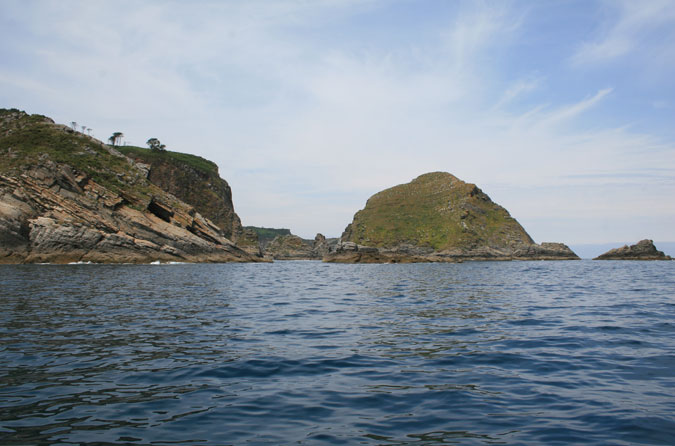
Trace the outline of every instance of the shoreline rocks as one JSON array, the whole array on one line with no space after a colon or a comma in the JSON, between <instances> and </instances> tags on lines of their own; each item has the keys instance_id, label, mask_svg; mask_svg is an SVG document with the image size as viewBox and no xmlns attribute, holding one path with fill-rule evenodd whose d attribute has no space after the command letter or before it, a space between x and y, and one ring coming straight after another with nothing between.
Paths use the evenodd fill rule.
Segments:
<instances>
[{"instance_id":1,"label":"shoreline rocks","mask_svg":"<svg viewBox=\"0 0 675 446\"><path fill-rule=\"evenodd\" d=\"M478 187L445 172L434 172L422 175L408 183L392 187L373 195L346 228L340 239L327 239L320 233L312 240L303 239L281 229L243 227L232 203L232 192L226 181L219 177L217 164L197 156L172 152L158 152L136 147L113 147L40 115L30 115L18 110L0 109L0 156L4 160L0 167L0 263L44 263L96 262L109 263L193 262L255 262L277 260L323 260L327 262L364 263L454 262L496 260L575 260L580 258L567 246L560 243L535 243L520 224L502 207L495 203ZM599 260L672 260L656 248L651 240L642 240L638 244L615 249L595 258Z\"/></svg>"},{"instance_id":2,"label":"shoreline rocks","mask_svg":"<svg viewBox=\"0 0 675 446\"><path fill-rule=\"evenodd\" d=\"M623 247L612 249L605 253L593 259L594 260L673 260L670 256L666 255L661 251L657 250L652 240L644 239L633 245L624 245Z\"/></svg>"},{"instance_id":3,"label":"shoreline rocks","mask_svg":"<svg viewBox=\"0 0 675 446\"><path fill-rule=\"evenodd\" d=\"M579 260L578 256L568 247L561 243L547 243L527 245L513 251L494 248L484 247L466 251L460 250L448 250L436 251L408 246L399 246L393 249L380 249L356 244L352 242L342 242L337 244L333 250L324 256L323 261L330 263L429 263L433 262L444 263L460 263L467 261L558 260Z\"/></svg>"},{"instance_id":4,"label":"shoreline rocks","mask_svg":"<svg viewBox=\"0 0 675 446\"><path fill-rule=\"evenodd\" d=\"M68 178L60 174L60 166L52 164L50 169L43 166L41 178L24 175L15 178L0 175L0 263L60 263L83 262L106 263L149 263L157 261L198 262L241 262L260 261L237 247L230 241L220 235L217 227L187 206L168 205L169 197L154 197L146 203L132 202L85 177L80 176L82 185L79 192L73 183L71 190L55 185L67 182Z\"/></svg>"}]
</instances>

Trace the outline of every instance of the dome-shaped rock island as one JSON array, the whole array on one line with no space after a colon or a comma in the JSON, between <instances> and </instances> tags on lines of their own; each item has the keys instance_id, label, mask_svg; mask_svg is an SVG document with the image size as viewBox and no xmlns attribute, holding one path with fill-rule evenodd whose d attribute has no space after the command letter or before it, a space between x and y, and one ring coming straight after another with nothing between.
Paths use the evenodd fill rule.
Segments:
<instances>
[{"instance_id":1,"label":"dome-shaped rock island","mask_svg":"<svg viewBox=\"0 0 675 446\"><path fill-rule=\"evenodd\" d=\"M579 258L570 248L561 243L548 243L536 244L520 224L502 207L494 202L474 184L467 183L446 172L434 172L422 175L407 184L398 185L375 194L367 202L365 208L359 211L343 233L340 241L323 260L330 262L451 262L469 260L575 260Z\"/></svg>"}]
</instances>

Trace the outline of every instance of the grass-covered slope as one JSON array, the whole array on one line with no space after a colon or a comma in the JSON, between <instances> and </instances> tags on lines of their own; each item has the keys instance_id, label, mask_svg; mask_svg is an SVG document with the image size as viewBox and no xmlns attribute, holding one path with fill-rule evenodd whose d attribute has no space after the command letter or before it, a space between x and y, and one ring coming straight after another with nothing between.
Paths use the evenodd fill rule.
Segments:
<instances>
[{"instance_id":1,"label":"grass-covered slope","mask_svg":"<svg viewBox=\"0 0 675 446\"><path fill-rule=\"evenodd\" d=\"M535 243L519 223L503 208L495 203L474 184L466 183L446 172L435 172L422 175L409 183L396 186L373 195L367 202L365 208L357 213L343 235L342 240L379 248L390 248L403 244L429 248L437 251L454 248L471 249L484 246L498 248L513 247Z\"/></svg>"},{"instance_id":2,"label":"grass-covered slope","mask_svg":"<svg viewBox=\"0 0 675 446\"><path fill-rule=\"evenodd\" d=\"M16 109L0 109L0 156L3 160L0 164L0 174L17 174L37 164L42 160L47 158L59 164L66 164L90 177L94 181L114 192L124 191L129 194L135 194L140 199L149 199L152 192L144 178L140 178L140 172L132 166L127 158L120 155L94 138L75 131L66 126L54 124L51 119L41 115L30 115Z\"/></svg>"},{"instance_id":3,"label":"grass-covered slope","mask_svg":"<svg viewBox=\"0 0 675 446\"><path fill-rule=\"evenodd\" d=\"M214 162L195 155L169 151L152 151L146 148L134 146L119 146L118 150L128 156L142 159L149 164L153 162L169 162L181 165L185 165L207 174L218 175L218 167Z\"/></svg>"}]
</instances>

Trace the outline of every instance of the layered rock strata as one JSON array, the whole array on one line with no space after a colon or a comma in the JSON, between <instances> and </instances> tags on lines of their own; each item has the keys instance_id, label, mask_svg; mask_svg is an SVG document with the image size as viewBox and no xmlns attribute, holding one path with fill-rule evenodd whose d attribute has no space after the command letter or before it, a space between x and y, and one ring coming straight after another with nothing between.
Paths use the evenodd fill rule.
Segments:
<instances>
[{"instance_id":1,"label":"layered rock strata","mask_svg":"<svg viewBox=\"0 0 675 446\"><path fill-rule=\"evenodd\" d=\"M197 211L216 225L220 230L222 236L231 240L241 248L253 255L261 255L258 239L256 232L242 227L241 221L234 209L231 189L227 181L219 176L218 167L215 163L197 156L169 151L154 151L137 147L124 146L119 148L123 153L138 162L147 167L148 179L154 184L194 207Z\"/></svg>"},{"instance_id":2,"label":"layered rock strata","mask_svg":"<svg viewBox=\"0 0 675 446\"><path fill-rule=\"evenodd\" d=\"M77 262L144 263L156 261L205 262L243 262L260 260L243 251L222 235L221 230L192 207L147 181L147 170L101 142L54 123L46 117L26 114L17 110L0 110L0 155L7 161L0 166L0 263L60 263Z\"/></svg>"}]
</instances>

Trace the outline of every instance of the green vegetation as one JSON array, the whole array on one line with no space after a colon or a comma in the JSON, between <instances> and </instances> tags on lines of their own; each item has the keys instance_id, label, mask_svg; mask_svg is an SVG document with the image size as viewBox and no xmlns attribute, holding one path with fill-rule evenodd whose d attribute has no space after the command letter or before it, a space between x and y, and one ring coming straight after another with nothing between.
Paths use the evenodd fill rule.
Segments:
<instances>
[{"instance_id":1,"label":"green vegetation","mask_svg":"<svg viewBox=\"0 0 675 446\"><path fill-rule=\"evenodd\" d=\"M152 196L161 194L160 189L171 194L192 206L200 213L222 229L225 236L230 238L240 225L238 216L234 212L229 185L219 177L217 164L200 157L187 154L129 146L112 146L63 125L56 124L49 118L38 115L30 115L15 109L10 110L0 109L0 156L4 160L0 165L0 174L19 175L25 171L43 167L52 168L52 163L69 166L76 171L84 174L96 183L117 194L123 193L128 205L137 209L144 209ZM151 165L150 171L138 168L129 158ZM115 132L110 141L116 143L120 136L122 132ZM169 200L169 206L179 206Z\"/></svg>"},{"instance_id":2,"label":"green vegetation","mask_svg":"<svg viewBox=\"0 0 675 446\"><path fill-rule=\"evenodd\" d=\"M164 161L176 164L187 165L195 169L211 175L218 175L218 166L213 162L198 156L189 154L182 153L163 150L154 150L133 146L119 146L116 149L128 156L138 159L148 164L153 164L153 162Z\"/></svg>"},{"instance_id":3,"label":"green vegetation","mask_svg":"<svg viewBox=\"0 0 675 446\"><path fill-rule=\"evenodd\" d=\"M75 131L66 126L54 124L52 120L42 115L30 115L15 109L0 109L0 156L4 159L0 166L0 173L16 172L33 167L48 159L54 162L68 165L77 170L86 174L96 182L116 192L129 189L131 183L135 183L134 192L140 196L148 195L147 182L141 181L137 183L138 175L126 158L113 155L105 145L96 139Z\"/></svg>"},{"instance_id":4,"label":"green vegetation","mask_svg":"<svg viewBox=\"0 0 675 446\"><path fill-rule=\"evenodd\" d=\"M261 242L274 240L273 239L277 236L291 235L290 229L281 228L281 229L250 226L245 226L244 229L252 230L257 233L258 237Z\"/></svg>"},{"instance_id":5,"label":"green vegetation","mask_svg":"<svg viewBox=\"0 0 675 446\"><path fill-rule=\"evenodd\" d=\"M114 132L108 139L108 140L114 148L118 141L120 141L124 136L125 135L121 132Z\"/></svg>"},{"instance_id":6,"label":"green vegetation","mask_svg":"<svg viewBox=\"0 0 675 446\"><path fill-rule=\"evenodd\" d=\"M165 151L166 147L164 144L161 144L160 140L156 138L151 138L146 141L146 143L151 151Z\"/></svg>"},{"instance_id":7,"label":"green vegetation","mask_svg":"<svg viewBox=\"0 0 675 446\"><path fill-rule=\"evenodd\" d=\"M365 208L357 213L348 232L348 239L362 245L378 247L392 247L404 243L439 250L453 248L470 248L480 246L500 246L513 243L532 243L531 239L517 221L511 217L505 209L494 203L476 185L465 183L448 173L436 172L420 176L410 183L396 186L378 193L369 199Z\"/></svg>"}]
</instances>

